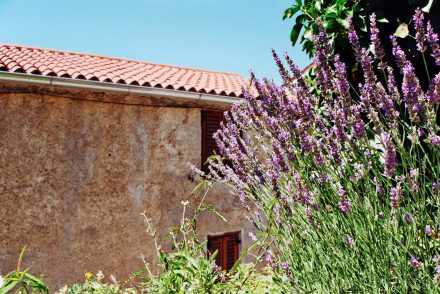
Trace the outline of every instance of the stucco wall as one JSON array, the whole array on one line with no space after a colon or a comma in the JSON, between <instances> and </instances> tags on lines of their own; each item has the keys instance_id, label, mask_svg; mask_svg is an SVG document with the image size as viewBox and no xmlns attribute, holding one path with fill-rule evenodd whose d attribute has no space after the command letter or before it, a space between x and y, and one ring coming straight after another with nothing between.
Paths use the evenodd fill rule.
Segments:
<instances>
[{"instance_id":1,"label":"stucco wall","mask_svg":"<svg viewBox=\"0 0 440 294\"><path fill-rule=\"evenodd\" d=\"M114 274L120 281L141 267L141 253L154 263L153 242L146 234L141 212L146 211L161 236L180 220L182 205L180 201L192 198L191 193L196 183L187 179L190 172L187 162L200 164L201 142L200 107L178 107L130 104L119 98L118 103L111 101L112 94L104 94L110 101L97 101L94 97L98 94L85 91L76 91L71 99L65 95L73 90L63 90L64 96L44 93L40 90L22 86L1 85L0 104L0 271L4 274L14 267L22 246L29 245L23 266L31 268L32 272L46 275L45 280L55 289L64 284L82 281L84 273L102 270L106 275ZM227 224L212 215L205 215L199 220L201 236L211 233L238 230L246 231L245 227L250 225L244 218L244 214L238 202L223 187L217 187L208 198L209 202L215 203L228 220ZM170 250L169 244L164 243L165 250ZM248 239L244 236L244 245Z\"/></svg>"}]
</instances>

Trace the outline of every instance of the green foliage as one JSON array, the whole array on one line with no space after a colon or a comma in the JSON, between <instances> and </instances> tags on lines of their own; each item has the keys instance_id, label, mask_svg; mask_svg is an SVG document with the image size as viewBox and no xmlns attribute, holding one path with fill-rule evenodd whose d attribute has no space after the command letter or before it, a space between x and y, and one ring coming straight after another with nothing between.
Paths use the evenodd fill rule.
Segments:
<instances>
[{"instance_id":1,"label":"green foliage","mask_svg":"<svg viewBox=\"0 0 440 294\"><path fill-rule=\"evenodd\" d=\"M119 283L115 282L111 284L104 283L104 276L102 272L98 272L94 277L91 273L85 273L86 280L83 285L75 284L71 287L65 286L58 291L57 294L87 294L91 293L98 294L132 294L137 293L136 288L124 288L124 283Z\"/></svg>"},{"instance_id":2,"label":"green foliage","mask_svg":"<svg viewBox=\"0 0 440 294\"><path fill-rule=\"evenodd\" d=\"M304 50L310 57L314 57L314 47L312 37L313 33L316 33L318 29L315 19L319 17L323 19L325 27L332 43L339 43L344 36L342 33L347 30L348 26L347 19L354 14L353 13L359 9L358 1L348 0L316 0L314 1L308 0L303 1L298 0L290 7L286 9L283 16L283 20L292 18L296 16L290 37L293 46L296 44L299 38Z\"/></svg>"},{"instance_id":3,"label":"green foliage","mask_svg":"<svg viewBox=\"0 0 440 294\"><path fill-rule=\"evenodd\" d=\"M16 270L9 273L2 279L0 278L0 294L13 293L49 293L49 288L43 283L41 279L36 277L28 272L29 269L21 270L20 268L23 257L26 250L26 245L22 250L18 261Z\"/></svg>"},{"instance_id":4,"label":"green foliage","mask_svg":"<svg viewBox=\"0 0 440 294\"><path fill-rule=\"evenodd\" d=\"M290 293L293 291L289 286L289 279L284 275L274 271L271 267L266 267L259 271L255 271L253 264L243 264L238 266L236 272L230 274L226 283L219 284L217 293L253 293L257 294L264 293Z\"/></svg>"}]
</instances>

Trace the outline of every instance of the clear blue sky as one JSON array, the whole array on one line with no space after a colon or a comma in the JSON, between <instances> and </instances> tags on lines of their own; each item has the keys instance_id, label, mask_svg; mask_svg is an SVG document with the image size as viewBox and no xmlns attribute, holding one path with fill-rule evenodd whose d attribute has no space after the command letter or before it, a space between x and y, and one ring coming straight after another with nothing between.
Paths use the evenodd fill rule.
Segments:
<instances>
[{"instance_id":1,"label":"clear blue sky","mask_svg":"<svg viewBox=\"0 0 440 294\"><path fill-rule=\"evenodd\" d=\"M289 7L291 1L277 0L129 0L122 1L108 0L0 0L0 42L88 53L205 69L239 73L244 76L248 77L248 71L251 67L258 75L280 80L269 50L271 46L281 53L287 50L300 67L305 67L309 62L307 57L297 48L291 48L289 37L292 21L282 21L282 14L285 8Z\"/></svg>"}]
</instances>

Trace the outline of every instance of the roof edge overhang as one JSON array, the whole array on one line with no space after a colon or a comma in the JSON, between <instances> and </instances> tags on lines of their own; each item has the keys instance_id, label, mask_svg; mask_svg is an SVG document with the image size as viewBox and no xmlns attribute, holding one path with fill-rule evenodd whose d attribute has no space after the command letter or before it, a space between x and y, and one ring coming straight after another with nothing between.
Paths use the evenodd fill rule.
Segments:
<instances>
[{"instance_id":1,"label":"roof edge overhang","mask_svg":"<svg viewBox=\"0 0 440 294\"><path fill-rule=\"evenodd\" d=\"M81 89L95 91L116 92L120 94L133 95L137 95L153 97L162 97L172 99L205 102L221 105L231 105L243 100L240 98L203 93L189 92L151 87L120 84L114 84L96 81L84 80L47 76L33 75L20 73L0 72L0 81L8 82L25 83L53 87L57 87Z\"/></svg>"}]
</instances>

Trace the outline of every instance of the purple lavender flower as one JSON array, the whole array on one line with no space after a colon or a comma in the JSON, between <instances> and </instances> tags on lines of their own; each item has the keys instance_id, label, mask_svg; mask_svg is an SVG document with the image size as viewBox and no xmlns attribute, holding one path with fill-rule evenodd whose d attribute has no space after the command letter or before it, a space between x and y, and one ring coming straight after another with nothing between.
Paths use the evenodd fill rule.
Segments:
<instances>
[{"instance_id":1,"label":"purple lavender flower","mask_svg":"<svg viewBox=\"0 0 440 294\"><path fill-rule=\"evenodd\" d=\"M403 72L403 69L407 61L405 53L398 44L396 36L392 35L390 37L392 44L392 53L396 60L398 66Z\"/></svg>"},{"instance_id":2,"label":"purple lavender flower","mask_svg":"<svg viewBox=\"0 0 440 294\"><path fill-rule=\"evenodd\" d=\"M281 61L281 60L273 48L271 49L272 53L272 54L278 68L280 74L282 78L284 83L287 84L290 82L289 75L282 62Z\"/></svg>"},{"instance_id":3,"label":"purple lavender flower","mask_svg":"<svg viewBox=\"0 0 440 294\"><path fill-rule=\"evenodd\" d=\"M249 232L248 234L249 238L253 241L257 241L257 238L253 232Z\"/></svg>"},{"instance_id":4,"label":"purple lavender flower","mask_svg":"<svg viewBox=\"0 0 440 294\"><path fill-rule=\"evenodd\" d=\"M379 60L379 69L385 69L386 66L382 60L385 55L385 53L380 41L379 32L376 21L376 16L374 12L370 17L370 28L371 32L370 39L372 43L375 55L377 60Z\"/></svg>"},{"instance_id":5,"label":"purple lavender flower","mask_svg":"<svg viewBox=\"0 0 440 294\"><path fill-rule=\"evenodd\" d=\"M344 238L346 244L348 248L352 248L354 245L354 241L352 237L348 234L346 234Z\"/></svg>"},{"instance_id":6,"label":"purple lavender flower","mask_svg":"<svg viewBox=\"0 0 440 294\"><path fill-rule=\"evenodd\" d=\"M391 206L393 209L397 209L398 208L400 204L401 194L401 188L399 183L397 186L398 187L392 187L390 190L390 194Z\"/></svg>"},{"instance_id":7,"label":"purple lavender flower","mask_svg":"<svg viewBox=\"0 0 440 294\"><path fill-rule=\"evenodd\" d=\"M271 250L267 250L266 257L265 255L265 260L272 268L277 269L278 267L276 263L275 264L274 256Z\"/></svg>"},{"instance_id":8,"label":"purple lavender flower","mask_svg":"<svg viewBox=\"0 0 440 294\"><path fill-rule=\"evenodd\" d=\"M268 250L266 256L265 255L265 260L266 262L270 262L273 261L273 254L271 250Z\"/></svg>"},{"instance_id":9,"label":"purple lavender flower","mask_svg":"<svg viewBox=\"0 0 440 294\"><path fill-rule=\"evenodd\" d=\"M412 192L417 193L419 190L419 185L417 181L416 182L416 178L418 175L418 169L410 169L409 176L409 184Z\"/></svg>"},{"instance_id":10,"label":"purple lavender flower","mask_svg":"<svg viewBox=\"0 0 440 294\"><path fill-rule=\"evenodd\" d=\"M405 105L408 110L410 117L413 122L417 122L420 120L419 113L422 109L422 107L418 100L422 93L420 83L415 73L415 69L411 63L407 62L403 69L403 76L404 74L402 86L403 97Z\"/></svg>"},{"instance_id":11,"label":"purple lavender flower","mask_svg":"<svg viewBox=\"0 0 440 294\"><path fill-rule=\"evenodd\" d=\"M393 71L392 67L388 66L387 68L388 80L388 90L392 100L395 102L399 102L400 98L400 94L397 86ZM398 116L398 112L396 110L396 112Z\"/></svg>"},{"instance_id":12,"label":"purple lavender flower","mask_svg":"<svg viewBox=\"0 0 440 294\"><path fill-rule=\"evenodd\" d=\"M436 273L439 274L440 274L440 265L437 265L436 268Z\"/></svg>"},{"instance_id":13,"label":"purple lavender flower","mask_svg":"<svg viewBox=\"0 0 440 294\"><path fill-rule=\"evenodd\" d=\"M275 215L275 217L278 223L282 222L281 221L280 208L281 208L280 204L276 203L274 206L273 210Z\"/></svg>"},{"instance_id":14,"label":"purple lavender flower","mask_svg":"<svg viewBox=\"0 0 440 294\"><path fill-rule=\"evenodd\" d=\"M313 206L313 210L315 211L319 211L320 206L319 205L318 203L314 203Z\"/></svg>"},{"instance_id":15,"label":"purple lavender flower","mask_svg":"<svg viewBox=\"0 0 440 294\"><path fill-rule=\"evenodd\" d=\"M358 36L354 28L353 22L352 21L352 17L348 18L348 26L349 30L348 35L349 41L354 51L356 59L357 62L361 62L361 49Z\"/></svg>"},{"instance_id":16,"label":"purple lavender flower","mask_svg":"<svg viewBox=\"0 0 440 294\"><path fill-rule=\"evenodd\" d=\"M306 207L306 214L309 221L312 226L315 230L318 230L319 228L319 226L317 222L313 217L312 209L310 207Z\"/></svg>"},{"instance_id":17,"label":"purple lavender flower","mask_svg":"<svg viewBox=\"0 0 440 294\"><path fill-rule=\"evenodd\" d=\"M433 184L433 186L434 194L437 195L439 190L439 182L437 181L436 180Z\"/></svg>"},{"instance_id":18,"label":"purple lavender flower","mask_svg":"<svg viewBox=\"0 0 440 294\"><path fill-rule=\"evenodd\" d=\"M222 268L215 263L215 260L211 262L211 268L213 271L214 272L218 274L220 279L220 281L224 282L226 281L226 277L222 270Z\"/></svg>"},{"instance_id":19,"label":"purple lavender flower","mask_svg":"<svg viewBox=\"0 0 440 294\"><path fill-rule=\"evenodd\" d=\"M433 145L438 146L440 145L440 136L436 135L432 135L428 137L430 138L429 139Z\"/></svg>"},{"instance_id":20,"label":"purple lavender flower","mask_svg":"<svg viewBox=\"0 0 440 294\"><path fill-rule=\"evenodd\" d=\"M351 208L351 203L349 199L348 200L346 196L346 192L345 190L341 188L339 191L340 200L339 201L338 205L341 210L346 214L347 214L350 212Z\"/></svg>"},{"instance_id":21,"label":"purple lavender flower","mask_svg":"<svg viewBox=\"0 0 440 294\"><path fill-rule=\"evenodd\" d=\"M426 37L424 31L424 16L422 11L418 8L417 8L414 16L413 16L415 31L416 29L416 34L417 46L418 50L422 53L426 51L426 47L424 43L425 43Z\"/></svg>"},{"instance_id":22,"label":"purple lavender flower","mask_svg":"<svg viewBox=\"0 0 440 294\"><path fill-rule=\"evenodd\" d=\"M315 21L318 26L319 35L319 39L322 44L324 47L325 52L327 55L331 54L332 49L329 40L328 36L323 24L322 19L323 18L318 17Z\"/></svg>"},{"instance_id":23,"label":"purple lavender flower","mask_svg":"<svg viewBox=\"0 0 440 294\"><path fill-rule=\"evenodd\" d=\"M374 177L373 180L376 186L376 191L377 195L383 195L384 191L383 187L380 184L379 179L378 181L377 177Z\"/></svg>"},{"instance_id":24,"label":"purple lavender flower","mask_svg":"<svg viewBox=\"0 0 440 294\"><path fill-rule=\"evenodd\" d=\"M340 57L339 55L335 55L334 60L335 73L336 83L336 90L337 88L339 94L342 101L343 107L342 109L345 110L349 108L351 104L351 98L349 90L350 90L350 86L347 80L346 67L344 63L340 61ZM346 113L344 113L344 118L345 122L347 120L346 115Z\"/></svg>"},{"instance_id":25,"label":"purple lavender flower","mask_svg":"<svg viewBox=\"0 0 440 294\"><path fill-rule=\"evenodd\" d=\"M432 52L432 56L436 61L436 63L439 67L440 65L440 47L438 43L439 39L438 34L434 33L433 29L431 25L430 21L428 21L427 26L427 33L426 37L430 45Z\"/></svg>"},{"instance_id":26,"label":"purple lavender flower","mask_svg":"<svg viewBox=\"0 0 440 294\"><path fill-rule=\"evenodd\" d=\"M405 213L404 217L404 221L408 224L412 224L413 223L413 219L409 213Z\"/></svg>"},{"instance_id":27,"label":"purple lavender flower","mask_svg":"<svg viewBox=\"0 0 440 294\"><path fill-rule=\"evenodd\" d=\"M353 119L352 128L354 136L360 138L364 136L365 132L365 124L361 118L360 111L358 106L354 106L353 109Z\"/></svg>"},{"instance_id":28,"label":"purple lavender flower","mask_svg":"<svg viewBox=\"0 0 440 294\"><path fill-rule=\"evenodd\" d=\"M385 151L385 165L384 169L385 173L388 177L392 177L394 175L396 168L397 164L396 161L397 159L396 148L393 143L391 138L390 137L387 133L383 133L382 138L383 136L383 140Z\"/></svg>"},{"instance_id":29,"label":"purple lavender flower","mask_svg":"<svg viewBox=\"0 0 440 294\"><path fill-rule=\"evenodd\" d=\"M428 102L428 104L430 108L434 108L438 105L440 98L440 73L438 73L432 80L430 84L429 88L426 94L426 98Z\"/></svg>"},{"instance_id":30,"label":"purple lavender flower","mask_svg":"<svg viewBox=\"0 0 440 294\"><path fill-rule=\"evenodd\" d=\"M289 269L289 262L287 261L283 262L282 262L281 266L286 272L289 271L290 267Z\"/></svg>"},{"instance_id":31,"label":"purple lavender flower","mask_svg":"<svg viewBox=\"0 0 440 294\"><path fill-rule=\"evenodd\" d=\"M370 56L365 48L361 48L361 62L362 68L364 72L365 85L364 86L365 93L367 94L369 103L368 103L364 106L368 107L371 102L375 105L378 100L375 96L377 95L376 90L378 90L377 87L376 80L377 80L372 63L372 57Z\"/></svg>"},{"instance_id":32,"label":"purple lavender flower","mask_svg":"<svg viewBox=\"0 0 440 294\"><path fill-rule=\"evenodd\" d=\"M420 269L422 267L422 263L421 263L418 261L416 256L414 255L412 255L410 260L410 264L413 268L418 269Z\"/></svg>"},{"instance_id":33,"label":"purple lavender flower","mask_svg":"<svg viewBox=\"0 0 440 294\"><path fill-rule=\"evenodd\" d=\"M426 225L424 230L426 235L429 236L431 236L432 232L431 226L430 225Z\"/></svg>"},{"instance_id":34,"label":"purple lavender flower","mask_svg":"<svg viewBox=\"0 0 440 294\"><path fill-rule=\"evenodd\" d=\"M333 87L332 79L333 73L328 62L327 53L326 54L325 44L322 43L320 37L315 35L313 36L313 40L315 48L315 60L314 62L316 70L317 80L316 78L317 84L328 104L330 105L331 100L331 96L330 94Z\"/></svg>"},{"instance_id":35,"label":"purple lavender flower","mask_svg":"<svg viewBox=\"0 0 440 294\"><path fill-rule=\"evenodd\" d=\"M439 263L440 259L440 257L437 255L436 254L433 258L433 262L436 264Z\"/></svg>"}]
</instances>

